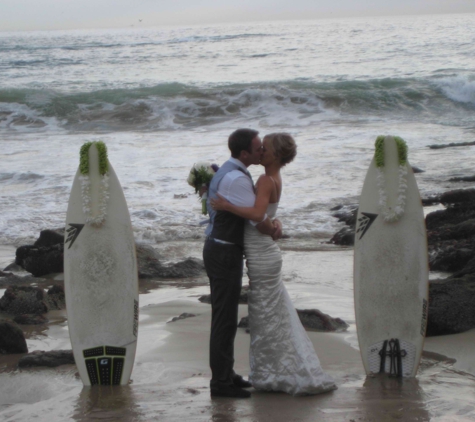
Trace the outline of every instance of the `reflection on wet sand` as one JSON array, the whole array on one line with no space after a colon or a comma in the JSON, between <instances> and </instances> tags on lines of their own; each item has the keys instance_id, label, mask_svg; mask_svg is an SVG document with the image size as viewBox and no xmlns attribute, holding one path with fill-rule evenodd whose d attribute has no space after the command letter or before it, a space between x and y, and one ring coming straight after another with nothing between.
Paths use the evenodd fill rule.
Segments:
<instances>
[{"instance_id":1,"label":"reflection on wet sand","mask_svg":"<svg viewBox=\"0 0 475 422\"><path fill-rule=\"evenodd\" d=\"M77 421L106 420L121 421L128 422L137 420L141 420L141 413L135 397L133 389L128 386L95 386L91 387L84 387L81 392L74 407L74 413L72 418Z\"/></svg>"},{"instance_id":2,"label":"reflection on wet sand","mask_svg":"<svg viewBox=\"0 0 475 422\"><path fill-rule=\"evenodd\" d=\"M211 415L210 422L239 422L242 420L236 413L235 399L219 399L215 400L211 400L211 407L210 411Z\"/></svg>"},{"instance_id":3,"label":"reflection on wet sand","mask_svg":"<svg viewBox=\"0 0 475 422\"><path fill-rule=\"evenodd\" d=\"M410 420L419 421L430 421L431 419L424 402L424 393L417 378L400 378L390 377L386 374L378 374L376 375L367 377L362 387L358 389L355 400L359 401L358 410L354 413L359 413L364 420L384 421L389 420L408 420L406 417L410 414Z\"/></svg>"}]
</instances>

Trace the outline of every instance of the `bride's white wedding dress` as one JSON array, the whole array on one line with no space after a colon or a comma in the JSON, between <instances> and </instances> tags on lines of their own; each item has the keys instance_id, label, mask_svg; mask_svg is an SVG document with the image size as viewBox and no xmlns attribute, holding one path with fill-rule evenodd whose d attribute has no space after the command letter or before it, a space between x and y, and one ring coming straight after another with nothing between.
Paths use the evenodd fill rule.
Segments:
<instances>
[{"instance_id":1,"label":"bride's white wedding dress","mask_svg":"<svg viewBox=\"0 0 475 422\"><path fill-rule=\"evenodd\" d=\"M248 302L249 312L249 323L251 339L250 352L250 381L257 390L280 391L294 395L317 394L337 388L332 378L323 371L313 346L302 325L281 278L282 259L280 249L270 236L261 234L255 227L247 223L245 229L245 253L250 281L250 290ZM278 207L278 202L268 205L267 214L270 218L274 218Z\"/></svg>"}]
</instances>

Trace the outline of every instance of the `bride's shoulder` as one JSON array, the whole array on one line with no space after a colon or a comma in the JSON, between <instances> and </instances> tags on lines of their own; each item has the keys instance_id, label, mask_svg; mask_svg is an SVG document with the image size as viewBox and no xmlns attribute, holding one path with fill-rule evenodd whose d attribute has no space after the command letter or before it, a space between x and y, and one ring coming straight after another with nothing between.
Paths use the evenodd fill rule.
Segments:
<instances>
[{"instance_id":1,"label":"bride's shoulder","mask_svg":"<svg viewBox=\"0 0 475 422\"><path fill-rule=\"evenodd\" d=\"M257 182L257 185L261 188L266 188L270 189L274 187L274 182L273 178L264 174L260 176Z\"/></svg>"},{"instance_id":2,"label":"bride's shoulder","mask_svg":"<svg viewBox=\"0 0 475 422\"><path fill-rule=\"evenodd\" d=\"M258 182L259 183L274 184L274 179L272 177L265 174L263 174L259 177Z\"/></svg>"}]
</instances>

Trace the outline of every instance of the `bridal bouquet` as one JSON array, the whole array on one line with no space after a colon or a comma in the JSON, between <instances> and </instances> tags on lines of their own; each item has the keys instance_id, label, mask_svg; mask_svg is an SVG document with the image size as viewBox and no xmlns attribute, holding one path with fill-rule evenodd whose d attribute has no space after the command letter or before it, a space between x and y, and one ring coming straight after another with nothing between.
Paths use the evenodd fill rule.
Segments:
<instances>
[{"instance_id":1,"label":"bridal bouquet","mask_svg":"<svg viewBox=\"0 0 475 422\"><path fill-rule=\"evenodd\" d=\"M220 168L215 164L211 164L207 162L198 162L192 166L189 175L187 179L188 184L194 188L196 193L198 193L201 198L202 206L202 212L205 216L207 213L207 208L206 204L207 196L207 189L211 180L216 172Z\"/></svg>"}]
</instances>

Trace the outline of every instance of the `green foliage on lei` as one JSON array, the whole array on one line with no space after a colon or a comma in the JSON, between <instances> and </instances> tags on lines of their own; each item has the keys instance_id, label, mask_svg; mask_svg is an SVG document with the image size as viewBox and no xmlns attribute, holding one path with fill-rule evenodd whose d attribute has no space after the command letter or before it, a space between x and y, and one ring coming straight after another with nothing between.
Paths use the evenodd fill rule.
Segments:
<instances>
[{"instance_id":1,"label":"green foliage on lei","mask_svg":"<svg viewBox=\"0 0 475 422\"><path fill-rule=\"evenodd\" d=\"M107 174L108 170L107 148L103 141L98 141L96 142L88 142L83 145L80 150L80 172L85 175L89 173L89 162L88 151L92 144L96 144L98 150L99 156L99 170L101 175Z\"/></svg>"},{"instance_id":2,"label":"green foliage on lei","mask_svg":"<svg viewBox=\"0 0 475 422\"><path fill-rule=\"evenodd\" d=\"M377 168L384 167L385 162L384 151L384 140L386 136L378 136L375 142L375 163ZM396 142L398 153L398 158L400 166L407 164L407 156L408 150L406 142L402 138L395 136L394 138Z\"/></svg>"}]
</instances>

